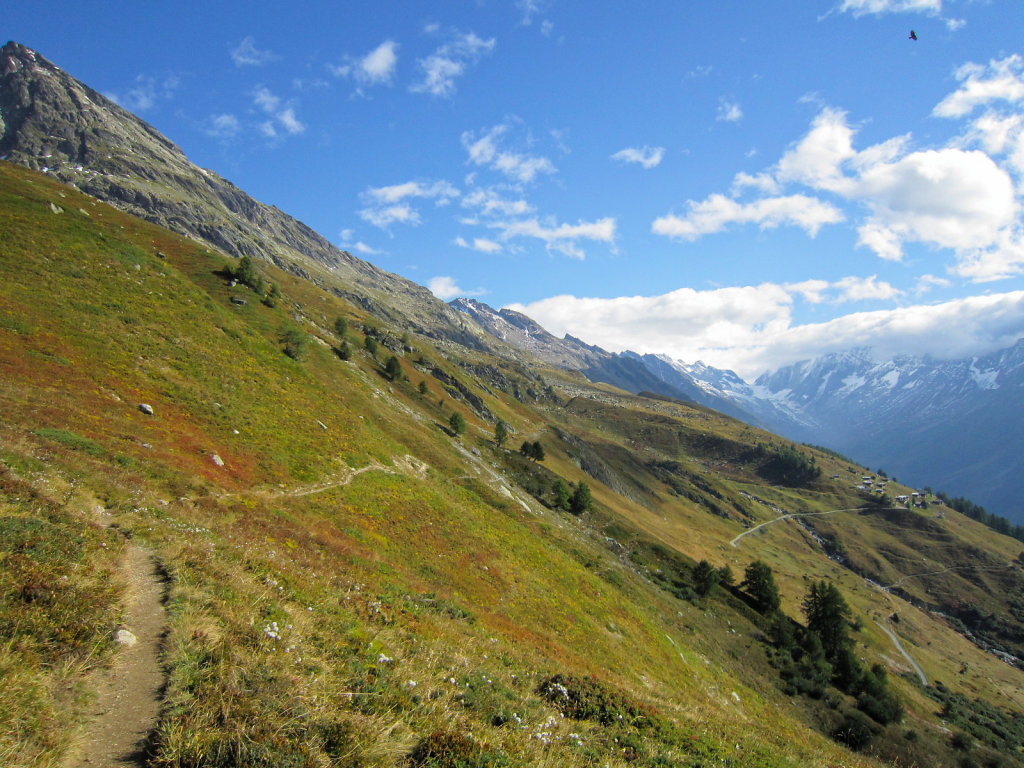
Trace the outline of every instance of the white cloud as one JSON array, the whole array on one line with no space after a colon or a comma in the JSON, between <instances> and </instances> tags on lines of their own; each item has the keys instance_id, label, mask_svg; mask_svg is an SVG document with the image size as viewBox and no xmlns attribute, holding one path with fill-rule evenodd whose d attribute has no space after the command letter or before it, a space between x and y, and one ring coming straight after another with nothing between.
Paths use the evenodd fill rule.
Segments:
<instances>
[{"instance_id":1,"label":"white cloud","mask_svg":"<svg viewBox=\"0 0 1024 768\"><path fill-rule=\"evenodd\" d=\"M510 129L510 124L501 124L492 127L478 138L475 132L467 131L462 134L461 141L468 154L470 162L474 165L488 167L519 183L529 183L541 174L554 174L557 170L553 163L546 157L508 150L502 148L503 138Z\"/></svg>"},{"instance_id":2,"label":"white cloud","mask_svg":"<svg viewBox=\"0 0 1024 768\"><path fill-rule=\"evenodd\" d=\"M354 60L350 60L344 65L327 67L335 76L352 78L361 85L369 86L390 84L393 80L397 68L399 43L391 40L387 40L361 58Z\"/></svg>"},{"instance_id":3,"label":"white cloud","mask_svg":"<svg viewBox=\"0 0 1024 768\"><path fill-rule=\"evenodd\" d=\"M140 74L136 77L134 86L126 92L120 94L107 92L106 96L124 108L134 113L141 113L149 110L156 106L160 100L170 100L180 86L180 80L173 75L160 80L154 77Z\"/></svg>"},{"instance_id":4,"label":"white cloud","mask_svg":"<svg viewBox=\"0 0 1024 768\"><path fill-rule=\"evenodd\" d=\"M428 183L417 181L412 181L395 185L368 189L365 194L371 199L379 203L394 203L410 197L419 198L434 199L437 205L443 205L460 195L459 191L447 181L440 180Z\"/></svg>"},{"instance_id":5,"label":"white cloud","mask_svg":"<svg viewBox=\"0 0 1024 768\"><path fill-rule=\"evenodd\" d=\"M991 60L987 66L970 63L964 65L957 70L955 76L962 84L958 90L946 96L933 110L933 115L950 118L962 117L973 111L976 107L989 104L994 101L1003 101L1014 104L1024 100L1024 78L1021 73L1024 68L1024 58L1017 53L1001 60Z\"/></svg>"},{"instance_id":6,"label":"white cloud","mask_svg":"<svg viewBox=\"0 0 1024 768\"><path fill-rule=\"evenodd\" d=\"M979 354L1009 346L1024 334L1024 291L966 298L948 302L848 314L825 323L792 325L793 294L813 293L822 287L810 282L796 286L763 285L699 291L687 288L651 297L583 298L567 295L552 297L526 305L514 304L509 308L525 313L557 336L567 333L610 350L661 353L689 362L701 360L718 367L732 369L750 380L759 373L825 353L857 347L872 347L880 358L902 353L927 354L946 359Z\"/></svg>"},{"instance_id":7,"label":"white cloud","mask_svg":"<svg viewBox=\"0 0 1024 768\"><path fill-rule=\"evenodd\" d=\"M417 62L423 73L423 79L410 87L411 92L428 93L435 96L448 97L454 94L456 89L456 80L464 74L467 67L477 62L483 54L490 53L497 43L494 38L484 40L473 33L458 34L451 42L441 46L431 55Z\"/></svg>"},{"instance_id":8,"label":"white cloud","mask_svg":"<svg viewBox=\"0 0 1024 768\"><path fill-rule=\"evenodd\" d=\"M386 229L392 224L399 223L415 226L422 222L418 211L408 201L418 199L433 200L436 207L445 206L460 195L459 191L447 181L439 180L434 182L411 181L394 185L368 189L359 195L365 206L357 213L363 220L381 229Z\"/></svg>"},{"instance_id":9,"label":"white cloud","mask_svg":"<svg viewBox=\"0 0 1024 768\"><path fill-rule=\"evenodd\" d=\"M516 0L515 5L522 15L520 23L524 26L528 26L532 24L533 18L543 12L545 3L540 0Z\"/></svg>"},{"instance_id":10,"label":"white cloud","mask_svg":"<svg viewBox=\"0 0 1024 768\"><path fill-rule=\"evenodd\" d=\"M857 133L841 110L823 107L806 133L783 154L777 164L758 174L737 173L729 195L711 194L701 202L689 201L686 213L661 216L651 224L654 233L689 241L723 230L731 224L756 223L764 229L786 224L799 226L813 237L822 225L853 219L859 246L870 249L882 259L900 261L907 243L918 243L952 252L956 263L952 270L975 281L999 279L1024 272L1024 228L1020 220L1021 207L1014 181L1024 188L1024 113L1002 114L989 110L971 124L963 135L945 147L913 151L910 135L898 136L860 150L853 145ZM1000 74L1024 65L1010 57L987 68L983 78L977 69L963 75L965 98L949 102L948 114L968 113L966 104L979 105L997 97L1008 104L1017 93ZM786 194L795 185L815 192ZM846 208L840 208L822 193L835 195ZM999 88L977 85L999 80ZM742 199L743 194L752 194L753 200Z\"/></svg>"},{"instance_id":11,"label":"white cloud","mask_svg":"<svg viewBox=\"0 0 1024 768\"><path fill-rule=\"evenodd\" d=\"M253 102L258 108L273 119L261 123L260 129L267 138L276 138L279 134L277 128L283 128L288 134L295 135L305 131L305 125L297 118L293 106L287 104L265 87L259 86L253 94Z\"/></svg>"},{"instance_id":12,"label":"white cloud","mask_svg":"<svg viewBox=\"0 0 1024 768\"><path fill-rule=\"evenodd\" d=\"M806 301L811 304L820 304L826 300L826 291L832 286L828 281L817 279L811 279L796 283L787 284L783 287L789 292L800 296Z\"/></svg>"},{"instance_id":13,"label":"white cloud","mask_svg":"<svg viewBox=\"0 0 1024 768\"><path fill-rule=\"evenodd\" d=\"M685 216L667 215L656 219L652 224L652 232L674 238L693 241L704 235L721 231L733 223L756 223L763 229L771 229L784 224L798 226L814 238L822 225L842 221L844 217L839 209L826 202L804 195L762 198L748 203L742 203L720 194L712 194L703 202L688 201L689 209Z\"/></svg>"},{"instance_id":14,"label":"white cloud","mask_svg":"<svg viewBox=\"0 0 1024 768\"><path fill-rule=\"evenodd\" d=\"M221 114L212 116L209 120L210 127L207 129L207 133L215 138L228 139L232 138L237 135L241 128L240 122L237 117L231 114Z\"/></svg>"},{"instance_id":15,"label":"white cloud","mask_svg":"<svg viewBox=\"0 0 1024 768\"><path fill-rule=\"evenodd\" d=\"M265 112L269 114L274 112L279 106L281 102L280 98L276 96L264 87L259 87L254 94L254 103Z\"/></svg>"},{"instance_id":16,"label":"white cloud","mask_svg":"<svg viewBox=\"0 0 1024 768\"><path fill-rule=\"evenodd\" d=\"M749 174L740 171L735 177L733 183L733 190L734 196L746 188L752 188L770 195L775 195L779 193L781 189L780 185L772 175L767 173Z\"/></svg>"},{"instance_id":17,"label":"white cloud","mask_svg":"<svg viewBox=\"0 0 1024 768\"><path fill-rule=\"evenodd\" d=\"M947 279L928 274L918 277L915 293L919 295L927 292L933 288L940 287L949 287L952 283Z\"/></svg>"},{"instance_id":18,"label":"white cloud","mask_svg":"<svg viewBox=\"0 0 1024 768\"><path fill-rule=\"evenodd\" d=\"M651 147L645 146L637 148L626 148L611 155L611 159L627 163L640 164L643 168L648 169L655 167L660 164L665 152L665 147Z\"/></svg>"},{"instance_id":19,"label":"white cloud","mask_svg":"<svg viewBox=\"0 0 1024 768\"><path fill-rule=\"evenodd\" d=\"M489 222L488 226L501 231L501 239L505 241L522 237L537 239L545 243L548 250L561 253L572 258L585 259L585 252L576 244L580 239L614 244L616 222L614 218L609 217L590 222L580 221L576 224L559 224L549 220L543 223L535 217L524 220Z\"/></svg>"},{"instance_id":20,"label":"white cloud","mask_svg":"<svg viewBox=\"0 0 1024 768\"><path fill-rule=\"evenodd\" d=\"M851 277L842 278L833 285L840 291L835 303L840 303L852 301L877 300L885 300L899 297L904 293L895 288L889 283L884 281L878 283L876 274L867 278Z\"/></svg>"},{"instance_id":21,"label":"white cloud","mask_svg":"<svg viewBox=\"0 0 1024 768\"><path fill-rule=\"evenodd\" d=\"M294 135L305 131L305 125L300 122L296 117L293 108L289 107L277 114L278 121L283 125L287 132Z\"/></svg>"},{"instance_id":22,"label":"white cloud","mask_svg":"<svg viewBox=\"0 0 1024 768\"><path fill-rule=\"evenodd\" d=\"M474 238L471 243L461 237L457 237L454 242L460 247L484 253L491 254L500 252L504 249L501 244L485 238Z\"/></svg>"},{"instance_id":23,"label":"white cloud","mask_svg":"<svg viewBox=\"0 0 1024 768\"><path fill-rule=\"evenodd\" d=\"M364 79L371 83L386 83L391 81L397 65L397 52L398 44L393 41L386 41L360 60L360 71Z\"/></svg>"},{"instance_id":24,"label":"white cloud","mask_svg":"<svg viewBox=\"0 0 1024 768\"><path fill-rule=\"evenodd\" d=\"M454 278L447 276L437 276L430 279L427 283L427 287L435 296L443 301L447 301L457 297L479 296L486 292L480 289L472 290L465 290L457 284Z\"/></svg>"},{"instance_id":25,"label":"white cloud","mask_svg":"<svg viewBox=\"0 0 1024 768\"><path fill-rule=\"evenodd\" d=\"M359 241L353 244L352 248L359 253L367 256L374 255L379 255L383 253L382 251L375 249L361 241Z\"/></svg>"},{"instance_id":26,"label":"white cloud","mask_svg":"<svg viewBox=\"0 0 1024 768\"><path fill-rule=\"evenodd\" d=\"M839 12L849 12L856 16L868 14L880 14L900 12L913 12L933 14L940 13L942 9L942 0L842 0L838 7Z\"/></svg>"},{"instance_id":27,"label":"white cloud","mask_svg":"<svg viewBox=\"0 0 1024 768\"><path fill-rule=\"evenodd\" d=\"M350 228L340 230L339 237L340 238L339 247L344 250L353 251L367 256L380 255L385 252L374 248L361 241L352 242L354 238L354 230Z\"/></svg>"},{"instance_id":28,"label":"white cloud","mask_svg":"<svg viewBox=\"0 0 1024 768\"><path fill-rule=\"evenodd\" d=\"M737 122L741 120L744 114L737 101L723 98L720 101L716 116L716 120L722 122Z\"/></svg>"},{"instance_id":29,"label":"white cloud","mask_svg":"<svg viewBox=\"0 0 1024 768\"><path fill-rule=\"evenodd\" d=\"M255 41L252 36L247 36L240 42L238 46L231 51L231 56L234 62L237 67L250 66L261 66L277 59L277 55L268 50L260 50L256 48Z\"/></svg>"},{"instance_id":30,"label":"white cloud","mask_svg":"<svg viewBox=\"0 0 1024 768\"><path fill-rule=\"evenodd\" d=\"M884 239L921 242L959 251L990 246L998 241L1001 230L1013 222L1017 210L1012 179L984 152L944 149L912 153L894 162L877 164L865 170L855 186L855 193L873 213L864 226ZM883 248L878 254L884 256L887 251Z\"/></svg>"},{"instance_id":31,"label":"white cloud","mask_svg":"<svg viewBox=\"0 0 1024 768\"><path fill-rule=\"evenodd\" d=\"M399 205L386 205L361 209L358 214L364 221L383 230L387 230L391 224L398 223L417 226L421 221L418 211L406 204Z\"/></svg>"},{"instance_id":32,"label":"white cloud","mask_svg":"<svg viewBox=\"0 0 1024 768\"><path fill-rule=\"evenodd\" d=\"M462 200L463 207L475 208L485 215L522 216L533 212L534 207L521 197L515 196L519 193L515 188L495 186L496 187L476 188L465 195ZM511 193L514 197L506 197L504 193Z\"/></svg>"}]
</instances>

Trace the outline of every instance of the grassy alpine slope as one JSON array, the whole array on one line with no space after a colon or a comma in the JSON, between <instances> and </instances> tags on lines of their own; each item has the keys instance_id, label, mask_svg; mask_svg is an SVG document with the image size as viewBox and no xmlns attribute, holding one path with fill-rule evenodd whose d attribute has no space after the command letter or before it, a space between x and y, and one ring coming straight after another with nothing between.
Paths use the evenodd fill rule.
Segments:
<instances>
[{"instance_id":1,"label":"grassy alpine slope","mask_svg":"<svg viewBox=\"0 0 1024 768\"><path fill-rule=\"evenodd\" d=\"M836 457L814 452L822 477L797 488L773 483L770 458L783 448L779 439L699 407L633 397L554 370L541 372L448 343L443 349L369 315L326 290L260 263L263 280L281 287L276 302L228 279L235 262L36 174L0 162L0 403L0 675L0 759L6 765L60 765L88 712L90 672L110 662L125 588L115 577L126 535L154 551L168 577L170 629L162 650L168 677L165 702L149 753L156 766L875 765L881 760L936 766L996 758L1015 765L1012 747L981 744L985 731L953 744L953 709L1001 717L1024 712L1024 676L926 609L941 594L971 601L1000 620L1004 639L1016 632L1011 601L1021 598L1020 546L948 510L925 555L905 533L915 514L936 526L935 512L833 514L774 525L729 544L743 530L787 512L826 512L865 506L850 481L864 470ZM764 622L734 588L701 597L692 592L694 564L701 559L741 575L754 558L773 567L787 614L797 619L808 582L833 579L852 606L857 655L884 666L908 713L901 724L869 726L870 740L855 754L826 736L857 703L832 688L821 699L787 695L773 666ZM591 487L595 508L579 517L552 507L552 480ZM896 612L902 643L953 705L922 686L879 625ZM999 569L920 576L920 558L979 558ZM903 596L880 591L824 554L819 539L832 535L860 573L901 585ZM531 463L514 452L523 439L542 442L547 458ZM513 431L505 450L492 440L497 417ZM453 411L469 423L462 438L447 430ZM398 356L402 374L390 379L383 363ZM337 336L336 318L347 319L347 338ZM366 350L366 334L380 343L375 357Z\"/></svg>"}]
</instances>

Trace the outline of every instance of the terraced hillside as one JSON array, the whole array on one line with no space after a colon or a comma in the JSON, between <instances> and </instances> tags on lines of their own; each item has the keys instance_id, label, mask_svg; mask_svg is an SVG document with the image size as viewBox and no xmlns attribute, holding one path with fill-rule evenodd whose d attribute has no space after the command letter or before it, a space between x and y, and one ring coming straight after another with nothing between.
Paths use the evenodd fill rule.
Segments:
<instances>
[{"instance_id":1,"label":"terraced hillside","mask_svg":"<svg viewBox=\"0 0 1024 768\"><path fill-rule=\"evenodd\" d=\"M899 760L901 765L1019 764L1024 673L1012 664L1021 623L1021 545L943 508L896 510L854 488L865 470L842 458L787 442L696 405L632 396L571 374L428 338L345 301L346 285L318 284L259 260L247 276L238 260L119 211L36 172L0 162L0 463L0 760L6 765L60 765L101 749L87 739L101 679L126 655L118 630L131 630L128 554L141 547L159 564L168 626L158 650L166 682L142 759L155 766L870 765ZM756 560L773 573L784 613L803 624L808 587L825 579L845 596L852 652L864 668L859 689L826 670L817 689L792 669L811 653L785 644L783 614L763 610L744 575ZM939 615L959 599L999 626L967 638L967 620ZM865 698L885 691L901 702L900 717L883 717ZM739 534L787 513L791 516L733 542ZM894 635L928 681L926 685L893 643ZM519 448L542 445L544 458ZM499 446L499 420L510 434Z\"/></svg>"}]
</instances>

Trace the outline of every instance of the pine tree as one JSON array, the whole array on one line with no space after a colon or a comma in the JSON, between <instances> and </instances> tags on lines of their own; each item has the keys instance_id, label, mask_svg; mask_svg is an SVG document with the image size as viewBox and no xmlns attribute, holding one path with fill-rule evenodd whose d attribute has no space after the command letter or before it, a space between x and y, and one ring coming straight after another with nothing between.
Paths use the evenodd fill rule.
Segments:
<instances>
[{"instance_id":1,"label":"pine tree","mask_svg":"<svg viewBox=\"0 0 1024 768\"><path fill-rule=\"evenodd\" d=\"M553 506L558 509L570 510L571 494L569 486L560 478L555 480L552 490L554 497L554 502Z\"/></svg>"},{"instance_id":2,"label":"pine tree","mask_svg":"<svg viewBox=\"0 0 1024 768\"><path fill-rule=\"evenodd\" d=\"M584 482L580 481L572 495L569 502L570 506L569 508L572 513L578 515L591 509L593 502L591 492L588 485Z\"/></svg>"},{"instance_id":3,"label":"pine tree","mask_svg":"<svg viewBox=\"0 0 1024 768\"><path fill-rule=\"evenodd\" d=\"M767 615L771 614L778 610L781 604L779 593L772 571L768 565L758 560L749 564L745 570L744 579L740 586L754 601L756 609L761 613Z\"/></svg>"},{"instance_id":4,"label":"pine tree","mask_svg":"<svg viewBox=\"0 0 1024 768\"><path fill-rule=\"evenodd\" d=\"M852 640L849 635L848 623L850 609L842 595L834 585L823 580L811 584L803 601L803 607L808 629L818 635L827 658L831 663L835 664L843 650L852 646Z\"/></svg>"},{"instance_id":5,"label":"pine tree","mask_svg":"<svg viewBox=\"0 0 1024 768\"><path fill-rule=\"evenodd\" d=\"M388 358L385 368L385 372L392 381L394 381L400 378L402 374L402 366L397 356L393 355Z\"/></svg>"},{"instance_id":6,"label":"pine tree","mask_svg":"<svg viewBox=\"0 0 1024 768\"><path fill-rule=\"evenodd\" d=\"M694 588L698 595L703 596L707 596L713 593L717 589L719 582L719 573L709 561L705 560L701 560L693 569L693 578Z\"/></svg>"},{"instance_id":7,"label":"pine tree","mask_svg":"<svg viewBox=\"0 0 1024 768\"><path fill-rule=\"evenodd\" d=\"M465 433L466 429L466 421L460 412L454 411L449 420L449 426L452 432L455 436L459 436Z\"/></svg>"},{"instance_id":8,"label":"pine tree","mask_svg":"<svg viewBox=\"0 0 1024 768\"><path fill-rule=\"evenodd\" d=\"M508 428L505 422L499 419L496 424L494 433L495 441L499 447L502 447L509 435Z\"/></svg>"}]
</instances>

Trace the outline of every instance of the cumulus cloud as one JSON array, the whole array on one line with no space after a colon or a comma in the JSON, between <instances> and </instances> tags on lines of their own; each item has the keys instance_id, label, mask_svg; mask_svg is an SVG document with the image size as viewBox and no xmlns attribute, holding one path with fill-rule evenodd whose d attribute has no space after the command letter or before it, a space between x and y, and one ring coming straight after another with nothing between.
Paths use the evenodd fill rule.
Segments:
<instances>
[{"instance_id":1,"label":"cumulus cloud","mask_svg":"<svg viewBox=\"0 0 1024 768\"><path fill-rule=\"evenodd\" d=\"M942 303L852 313L823 323L794 325L792 319L794 296L842 288L842 281L826 288L809 282L791 286L768 284L701 291L685 288L662 295L609 298L582 298L569 295L556 296L528 304L512 304L509 308L525 313L557 336L567 333L610 350L662 353L687 362L702 360L717 367L733 369L750 381L761 372L822 354L857 347L871 347L880 358L902 353L927 354L940 358L953 358L983 353L1014 344L1024 329L1024 291L971 297ZM849 280L848 289L858 284L881 286L874 278Z\"/></svg>"},{"instance_id":2,"label":"cumulus cloud","mask_svg":"<svg viewBox=\"0 0 1024 768\"><path fill-rule=\"evenodd\" d=\"M399 43L391 40L387 40L360 58L347 61L345 65L335 66L330 66L329 70L336 76L353 78L358 84L365 86L382 85L390 84L393 80L397 68Z\"/></svg>"},{"instance_id":3,"label":"cumulus cloud","mask_svg":"<svg viewBox=\"0 0 1024 768\"><path fill-rule=\"evenodd\" d=\"M626 163L640 164L643 168L648 169L658 166L662 160L665 152L665 147L651 147L645 146L637 148L626 148L611 155L611 159Z\"/></svg>"},{"instance_id":4,"label":"cumulus cloud","mask_svg":"<svg viewBox=\"0 0 1024 768\"><path fill-rule=\"evenodd\" d=\"M995 101L1003 101L1014 105L1024 100L1024 80L1021 75L1024 68L1024 58L1017 53L1001 60L991 60L987 66L971 63L966 64L959 68L955 74L961 85L956 91L946 96L933 110L934 115L948 118L965 116L979 106L987 105Z\"/></svg>"},{"instance_id":5,"label":"cumulus cloud","mask_svg":"<svg viewBox=\"0 0 1024 768\"><path fill-rule=\"evenodd\" d=\"M501 173L512 180L522 183L532 182L541 174L552 174L556 172L554 164L546 157L510 150L503 147L503 137L510 131L510 125L506 123L493 126L478 137L475 131L467 131L462 134L461 141L468 154L469 162L477 166L484 166Z\"/></svg>"},{"instance_id":6,"label":"cumulus cloud","mask_svg":"<svg viewBox=\"0 0 1024 768\"><path fill-rule=\"evenodd\" d=\"M942 0L842 0L837 9L841 12L848 12L856 16L871 14L876 15L899 12L912 12L932 14L940 13L942 9Z\"/></svg>"},{"instance_id":7,"label":"cumulus cloud","mask_svg":"<svg viewBox=\"0 0 1024 768\"><path fill-rule=\"evenodd\" d=\"M399 223L415 226L421 223L420 213L413 205L411 201L419 199L433 200L435 207L447 205L461 194L450 182L442 180L432 182L412 181L383 187L369 188L359 195L365 207L358 212L361 219L385 231L393 224Z\"/></svg>"},{"instance_id":8,"label":"cumulus cloud","mask_svg":"<svg viewBox=\"0 0 1024 768\"><path fill-rule=\"evenodd\" d=\"M457 79L464 75L468 67L476 63L481 57L494 49L496 42L494 38L484 39L471 32L464 34L458 34L449 42L437 48L433 54L416 62L422 71L422 79L410 87L411 92L426 93L440 97L449 97L455 93Z\"/></svg>"},{"instance_id":9,"label":"cumulus cloud","mask_svg":"<svg viewBox=\"0 0 1024 768\"><path fill-rule=\"evenodd\" d=\"M785 224L798 226L814 238L822 225L842 221L844 217L841 211L833 205L805 195L795 195L779 197L768 197L746 203L742 203L720 194L713 194L702 202L688 201L689 211L683 216L671 214L656 219L652 224L652 232L681 240L693 241L704 235L719 232L732 223L756 223L763 229L770 229Z\"/></svg>"},{"instance_id":10,"label":"cumulus cloud","mask_svg":"<svg viewBox=\"0 0 1024 768\"><path fill-rule=\"evenodd\" d=\"M237 67L250 66L261 66L277 59L277 55L268 50L261 50L256 47L255 40L252 36L247 36L240 42L238 46L231 50L231 56L234 62Z\"/></svg>"},{"instance_id":11,"label":"cumulus cloud","mask_svg":"<svg viewBox=\"0 0 1024 768\"><path fill-rule=\"evenodd\" d=\"M865 170L854 186L854 192L873 213L864 226L891 240L914 241L962 251L989 246L997 242L1001 230L1013 221L1017 210L1012 181L1007 173L983 152L944 149L912 153L894 162L876 164Z\"/></svg>"},{"instance_id":12,"label":"cumulus cloud","mask_svg":"<svg viewBox=\"0 0 1024 768\"><path fill-rule=\"evenodd\" d=\"M964 116L984 104L989 108L969 125L965 133L942 148L914 149L910 135L897 136L859 150L855 145L857 130L842 110L822 107L804 136L787 149L775 165L757 174L737 173L728 196L715 192L702 201L689 201L685 213L662 216L651 224L655 233L686 241L722 231L732 224L758 224L762 229L793 224L813 237L823 225L852 220L860 245L886 260L904 260L906 244L917 243L953 253L956 273L976 281L997 279L1024 272L1024 234L1020 220L1021 207L1014 177L1024 192L1024 114L998 112L990 104L1011 105L1024 100L1024 60L1012 56L982 68L972 66L960 69L961 88L935 108L938 116Z\"/></svg>"}]
</instances>

